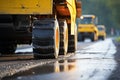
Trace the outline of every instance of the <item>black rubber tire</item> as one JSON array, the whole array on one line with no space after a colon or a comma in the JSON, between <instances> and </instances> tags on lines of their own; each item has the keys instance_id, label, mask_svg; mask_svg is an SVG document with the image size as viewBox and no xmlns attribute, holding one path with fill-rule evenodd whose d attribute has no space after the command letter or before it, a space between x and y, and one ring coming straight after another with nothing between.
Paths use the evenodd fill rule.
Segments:
<instances>
[{"instance_id":1,"label":"black rubber tire","mask_svg":"<svg viewBox=\"0 0 120 80\"><path fill-rule=\"evenodd\" d=\"M17 47L17 44L13 41L0 41L0 53L3 54L14 54Z\"/></svg>"},{"instance_id":2,"label":"black rubber tire","mask_svg":"<svg viewBox=\"0 0 120 80\"><path fill-rule=\"evenodd\" d=\"M96 41L95 40L94 36L95 38L95 33L91 33L91 37L90 37L92 42Z\"/></svg>"},{"instance_id":3,"label":"black rubber tire","mask_svg":"<svg viewBox=\"0 0 120 80\"><path fill-rule=\"evenodd\" d=\"M105 36L99 36L99 38L98 36L99 40L105 40Z\"/></svg>"},{"instance_id":4,"label":"black rubber tire","mask_svg":"<svg viewBox=\"0 0 120 80\"><path fill-rule=\"evenodd\" d=\"M103 40L105 40L105 37L103 36L100 38Z\"/></svg>"},{"instance_id":5,"label":"black rubber tire","mask_svg":"<svg viewBox=\"0 0 120 80\"><path fill-rule=\"evenodd\" d=\"M70 33L71 31L70 30L70 26L68 27L69 31L69 34L68 39L69 37L68 42L68 53L75 53L75 52L77 49L77 43L78 39L76 38L78 38L77 34L78 36L77 27L75 24L75 35L71 35Z\"/></svg>"},{"instance_id":6,"label":"black rubber tire","mask_svg":"<svg viewBox=\"0 0 120 80\"><path fill-rule=\"evenodd\" d=\"M33 36L32 42L33 44L33 48L34 58L36 59L45 58L49 59L47 58L58 58L59 52L60 39L60 35L58 21L54 19L48 19L44 20L38 20L34 21Z\"/></svg>"},{"instance_id":7,"label":"black rubber tire","mask_svg":"<svg viewBox=\"0 0 120 80\"><path fill-rule=\"evenodd\" d=\"M59 54L62 55L66 55L67 54L68 46L68 28L67 24L65 20L59 20L60 34L60 47Z\"/></svg>"},{"instance_id":8,"label":"black rubber tire","mask_svg":"<svg viewBox=\"0 0 120 80\"><path fill-rule=\"evenodd\" d=\"M78 41L84 41L84 38L81 33L78 33Z\"/></svg>"}]
</instances>

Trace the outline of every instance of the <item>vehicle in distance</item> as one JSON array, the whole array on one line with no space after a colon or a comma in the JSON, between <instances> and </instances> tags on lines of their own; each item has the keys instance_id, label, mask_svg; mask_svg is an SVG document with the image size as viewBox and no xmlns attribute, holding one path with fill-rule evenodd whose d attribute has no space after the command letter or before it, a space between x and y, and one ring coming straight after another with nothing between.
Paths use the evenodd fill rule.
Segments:
<instances>
[{"instance_id":1,"label":"vehicle in distance","mask_svg":"<svg viewBox=\"0 0 120 80\"><path fill-rule=\"evenodd\" d=\"M80 24L78 26L78 41L84 41L86 37L87 38L90 38L92 42L93 41L99 40L98 39L98 30L96 25L97 23L97 19L95 15L82 15L80 18Z\"/></svg>"},{"instance_id":2,"label":"vehicle in distance","mask_svg":"<svg viewBox=\"0 0 120 80\"><path fill-rule=\"evenodd\" d=\"M105 40L106 36L106 29L104 25L97 25L98 31L98 39Z\"/></svg>"}]
</instances>

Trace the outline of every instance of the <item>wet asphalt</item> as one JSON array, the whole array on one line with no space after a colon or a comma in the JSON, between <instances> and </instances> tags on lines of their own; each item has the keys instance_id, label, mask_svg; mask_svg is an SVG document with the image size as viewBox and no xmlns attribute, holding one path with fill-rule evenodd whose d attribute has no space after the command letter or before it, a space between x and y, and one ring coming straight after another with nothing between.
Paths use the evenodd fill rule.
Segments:
<instances>
[{"instance_id":1,"label":"wet asphalt","mask_svg":"<svg viewBox=\"0 0 120 80\"><path fill-rule=\"evenodd\" d=\"M120 49L120 45L114 44L112 40L112 38L109 38L103 41L92 42L88 40L84 42L79 42L78 44L78 48L75 55L70 57L58 60L54 60L48 63L41 66L38 66L34 68L24 71L22 71L18 73L13 75L14 76L6 77L2 78L1 80L120 80L120 76L119 78L120 72L120 64L119 66L120 57L117 56L120 56L119 51L120 53L119 47Z\"/></svg>"}]
</instances>

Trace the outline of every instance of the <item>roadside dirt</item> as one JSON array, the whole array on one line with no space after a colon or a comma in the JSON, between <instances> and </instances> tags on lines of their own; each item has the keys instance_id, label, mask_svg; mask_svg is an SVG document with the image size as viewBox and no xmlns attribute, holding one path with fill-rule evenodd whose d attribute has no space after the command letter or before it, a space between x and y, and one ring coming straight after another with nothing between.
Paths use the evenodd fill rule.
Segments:
<instances>
[{"instance_id":1,"label":"roadside dirt","mask_svg":"<svg viewBox=\"0 0 120 80\"><path fill-rule=\"evenodd\" d=\"M120 80L120 42L116 42L114 39L113 42L115 44L117 52L115 53L114 58L117 64L117 66L108 79L109 80Z\"/></svg>"}]
</instances>

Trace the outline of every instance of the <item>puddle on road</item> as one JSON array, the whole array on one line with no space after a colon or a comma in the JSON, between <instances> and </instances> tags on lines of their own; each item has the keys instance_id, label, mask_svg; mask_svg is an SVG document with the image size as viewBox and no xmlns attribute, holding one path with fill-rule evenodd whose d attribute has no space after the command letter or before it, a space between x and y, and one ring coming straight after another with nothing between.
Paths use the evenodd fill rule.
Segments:
<instances>
[{"instance_id":1,"label":"puddle on road","mask_svg":"<svg viewBox=\"0 0 120 80\"><path fill-rule=\"evenodd\" d=\"M57 78L58 76L59 78L58 79L60 80L61 80L61 77L62 79L64 75L61 74L62 73L66 74L66 71L68 73L70 71L74 71L75 68L76 70L76 60L72 59L70 60L63 60L57 61L54 63L49 64L41 66L31 69L27 71L21 72L18 73L13 76L4 78L1 80L54 80L56 78L55 80L56 80L57 80ZM60 73L62 76L59 75ZM54 76L51 76L52 75Z\"/></svg>"},{"instance_id":2,"label":"puddle on road","mask_svg":"<svg viewBox=\"0 0 120 80\"><path fill-rule=\"evenodd\" d=\"M112 72L115 66L113 65L116 65L114 61L115 60L109 59L68 59L70 60L65 60L57 61L54 63L49 64L34 68L27 71L18 73L15 75L11 77L8 77L1 80L105 80L109 77L111 70Z\"/></svg>"}]
</instances>

